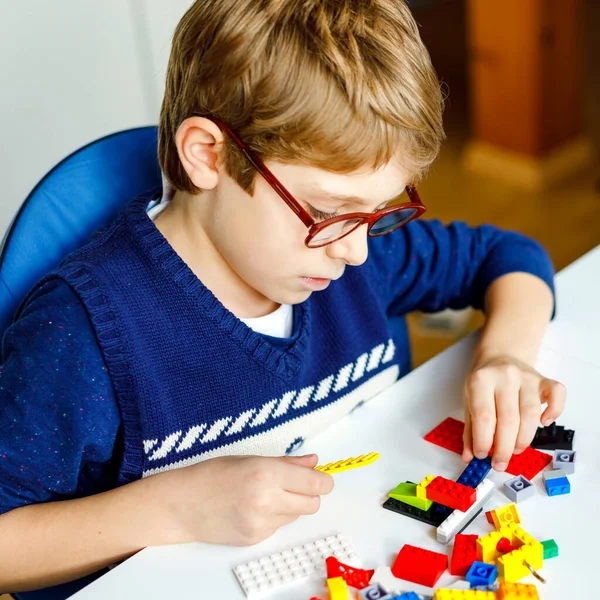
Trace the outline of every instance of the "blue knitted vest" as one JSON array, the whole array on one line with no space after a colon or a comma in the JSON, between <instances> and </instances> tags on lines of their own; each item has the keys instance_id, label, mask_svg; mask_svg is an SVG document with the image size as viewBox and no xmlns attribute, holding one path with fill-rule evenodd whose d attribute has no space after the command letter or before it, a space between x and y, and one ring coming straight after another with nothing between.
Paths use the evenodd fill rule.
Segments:
<instances>
[{"instance_id":1,"label":"blue knitted vest","mask_svg":"<svg viewBox=\"0 0 600 600\"><path fill-rule=\"evenodd\" d=\"M40 283L56 276L66 281L78 295L88 312L118 400L123 424L124 449L118 485L152 474L218 456L246 454L281 455L296 448L302 441L349 413L358 405L392 384L406 367L406 356L399 356L391 336L377 275L368 265L347 269L345 276L297 306L298 333L287 347L253 331L227 310L182 261L146 214L147 198L139 198L130 203L113 224L98 233L90 243L70 255L57 270Z\"/></svg>"}]
</instances>

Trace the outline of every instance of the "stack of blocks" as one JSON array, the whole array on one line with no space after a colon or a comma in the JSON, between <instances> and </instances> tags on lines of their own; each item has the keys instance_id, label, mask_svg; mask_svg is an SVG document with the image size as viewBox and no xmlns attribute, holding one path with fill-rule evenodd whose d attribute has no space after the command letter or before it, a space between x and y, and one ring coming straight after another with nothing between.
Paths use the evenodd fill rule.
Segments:
<instances>
[{"instance_id":1,"label":"stack of blocks","mask_svg":"<svg viewBox=\"0 0 600 600\"><path fill-rule=\"evenodd\" d=\"M558 470L548 471L543 473L544 483L549 497L552 496L562 495L570 493L570 484L565 472L559 468Z\"/></svg>"}]
</instances>

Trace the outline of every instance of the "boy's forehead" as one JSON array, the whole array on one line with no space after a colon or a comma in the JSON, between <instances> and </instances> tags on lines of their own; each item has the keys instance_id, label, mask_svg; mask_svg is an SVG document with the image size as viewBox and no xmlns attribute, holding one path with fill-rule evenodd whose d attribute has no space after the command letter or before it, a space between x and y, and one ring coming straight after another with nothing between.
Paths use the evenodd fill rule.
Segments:
<instances>
[{"instance_id":1,"label":"boy's forehead","mask_svg":"<svg viewBox=\"0 0 600 600\"><path fill-rule=\"evenodd\" d=\"M410 174L395 160L375 169L371 166L367 166L349 173L337 173L309 165L274 163L268 165L283 184L300 192L317 197L321 196L343 200L347 195L365 199L369 202L380 200L386 201L398 196L410 182Z\"/></svg>"}]
</instances>

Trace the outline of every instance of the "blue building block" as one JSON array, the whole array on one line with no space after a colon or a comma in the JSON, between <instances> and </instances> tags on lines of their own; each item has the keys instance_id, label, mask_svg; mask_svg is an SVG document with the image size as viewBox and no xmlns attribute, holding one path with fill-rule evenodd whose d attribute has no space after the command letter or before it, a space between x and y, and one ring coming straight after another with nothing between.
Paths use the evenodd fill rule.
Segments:
<instances>
[{"instance_id":1,"label":"blue building block","mask_svg":"<svg viewBox=\"0 0 600 600\"><path fill-rule=\"evenodd\" d=\"M549 480L545 482L547 492L549 496L565 495L570 493L570 485L569 481L566 477L564 478L558 478Z\"/></svg>"},{"instance_id":2,"label":"blue building block","mask_svg":"<svg viewBox=\"0 0 600 600\"><path fill-rule=\"evenodd\" d=\"M493 584L496 580L498 576L498 568L494 565L481 562L475 561L470 568L465 577L470 584L471 588L479 586L488 586Z\"/></svg>"},{"instance_id":3,"label":"blue building block","mask_svg":"<svg viewBox=\"0 0 600 600\"><path fill-rule=\"evenodd\" d=\"M487 457L483 459L473 458L461 474L457 481L459 483L469 487L476 488L485 478L488 473L491 469L491 457Z\"/></svg>"},{"instance_id":4,"label":"blue building block","mask_svg":"<svg viewBox=\"0 0 600 600\"><path fill-rule=\"evenodd\" d=\"M392 600L420 600L420 598L415 592L411 591L407 592L393 598L395 599Z\"/></svg>"},{"instance_id":5,"label":"blue building block","mask_svg":"<svg viewBox=\"0 0 600 600\"><path fill-rule=\"evenodd\" d=\"M549 496L563 495L570 493L570 483L563 470L555 470L553 471L545 471L543 474L544 481L547 492Z\"/></svg>"}]
</instances>

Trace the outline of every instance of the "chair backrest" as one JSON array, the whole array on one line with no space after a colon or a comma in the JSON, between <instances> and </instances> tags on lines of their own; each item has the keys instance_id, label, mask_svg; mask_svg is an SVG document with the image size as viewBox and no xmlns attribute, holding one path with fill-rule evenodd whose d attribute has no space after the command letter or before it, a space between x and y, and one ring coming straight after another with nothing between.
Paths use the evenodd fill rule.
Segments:
<instances>
[{"instance_id":1,"label":"chair backrest","mask_svg":"<svg viewBox=\"0 0 600 600\"><path fill-rule=\"evenodd\" d=\"M20 303L36 282L57 265L71 252L85 243L97 229L109 223L129 200L161 185L161 176L157 156L157 127L151 126L122 131L97 140L76 151L60 162L38 183L25 200L8 230L0 247L0 339L11 322Z\"/></svg>"}]
</instances>

